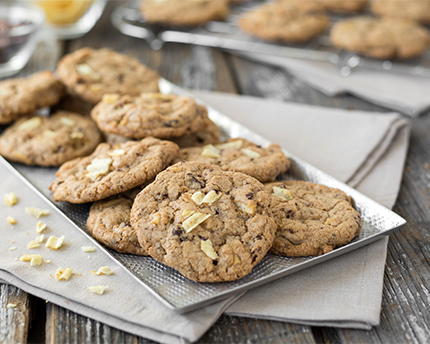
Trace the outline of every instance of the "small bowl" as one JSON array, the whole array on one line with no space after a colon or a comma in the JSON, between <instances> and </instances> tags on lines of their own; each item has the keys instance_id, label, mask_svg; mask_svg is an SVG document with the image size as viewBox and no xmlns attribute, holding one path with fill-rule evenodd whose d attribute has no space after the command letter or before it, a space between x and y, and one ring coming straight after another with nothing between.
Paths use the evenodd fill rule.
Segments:
<instances>
[{"instance_id":1,"label":"small bowl","mask_svg":"<svg viewBox=\"0 0 430 344\"><path fill-rule=\"evenodd\" d=\"M7 77L17 73L26 65L34 51L38 40L38 34L44 23L44 12L32 5L15 4L7 5L3 3L0 6L0 78Z\"/></svg>"}]
</instances>

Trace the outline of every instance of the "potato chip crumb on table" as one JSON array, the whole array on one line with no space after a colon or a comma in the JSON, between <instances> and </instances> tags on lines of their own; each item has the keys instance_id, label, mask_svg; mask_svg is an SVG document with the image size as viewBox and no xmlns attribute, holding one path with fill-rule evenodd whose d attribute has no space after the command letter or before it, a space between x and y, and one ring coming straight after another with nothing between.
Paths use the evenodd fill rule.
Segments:
<instances>
[{"instance_id":1,"label":"potato chip crumb on table","mask_svg":"<svg viewBox=\"0 0 430 344\"><path fill-rule=\"evenodd\" d=\"M91 246L83 246L81 247L82 251L83 251L87 253L91 252L95 252L96 250L96 248Z\"/></svg>"},{"instance_id":2,"label":"potato chip crumb on table","mask_svg":"<svg viewBox=\"0 0 430 344\"><path fill-rule=\"evenodd\" d=\"M98 271L91 270L90 272L95 275L99 276L100 275L111 275L115 273L108 267L109 266L99 267Z\"/></svg>"},{"instance_id":3,"label":"potato chip crumb on table","mask_svg":"<svg viewBox=\"0 0 430 344\"><path fill-rule=\"evenodd\" d=\"M16 220L14 217L9 216L8 215L7 220L11 225L16 224L17 221Z\"/></svg>"},{"instance_id":4,"label":"potato chip crumb on table","mask_svg":"<svg viewBox=\"0 0 430 344\"><path fill-rule=\"evenodd\" d=\"M10 309L8 308L17 308L17 305L12 303L8 303L6 307L6 308Z\"/></svg>"},{"instance_id":5,"label":"potato chip crumb on table","mask_svg":"<svg viewBox=\"0 0 430 344\"><path fill-rule=\"evenodd\" d=\"M109 286L91 286L87 288L93 293L97 293L96 294L102 295L104 292L108 287Z\"/></svg>"},{"instance_id":6,"label":"potato chip crumb on table","mask_svg":"<svg viewBox=\"0 0 430 344\"><path fill-rule=\"evenodd\" d=\"M32 215L37 218L41 218L40 217L49 215L49 210L36 208L34 207L26 207L25 210L28 214Z\"/></svg>"},{"instance_id":7,"label":"potato chip crumb on table","mask_svg":"<svg viewBox=\"0 0 430 344\"><path fill-rule=\"evenodd\" d=\"M60 236L62 237L58 238L54 236L50 236L47 241L45 245L45 247L48 247L55 250L61 248L63 244L65 237L66 236Z\"/></svg>"},{"instance_id":8,"label":"potato chip crumb on table","mask_svg":"<svg viewBox=\"0 0 430 344\"><path fill-rule=\"evenodd\" d=\"M17 198L15 193L13 192L9 193L6 193L4 196L4 198L6 205L11 207L18 203L18 198Z\"/></svg>"}]
</instances>

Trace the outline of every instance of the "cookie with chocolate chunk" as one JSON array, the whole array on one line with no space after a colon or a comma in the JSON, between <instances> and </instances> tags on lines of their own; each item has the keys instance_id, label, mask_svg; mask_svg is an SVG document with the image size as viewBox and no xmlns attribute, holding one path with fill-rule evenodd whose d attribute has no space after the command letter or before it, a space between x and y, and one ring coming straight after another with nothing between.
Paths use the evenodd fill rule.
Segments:
<instances>
[{"instance_id":1,"label":"cookie with chocolate chunk","mask_svg":"<svg viewBox=\"0 0 430 344\"><path fill-rule=\"evenodd\" d=\"M276 254L294 257L303 256L319 255L327 253L340 246L347 244L361 232L361 222L359 213L353 208L350 197L340 190L321 185L303 181L283 181L266 184L266 189L271 195L271 207L277 227L276 237L270 252Z\"/></svg>"},{"instance_id":2,"label":"cookie with chocolate chunk","mask_svg":"<svg viewBox=\"0 0 430 344\"><path fill-rule=\"evenodd\" d=\"M199 130L194 133L190 134L186 134L180 137L174 138L170 138L170 140L176 143L180 148L200 146L211 144L215 144L220 143L221 131L219 127L212 121L207 117L204 120L204 127L200 130Z\"/></svg>"},{"instance_id":3,"label":"cookie with chocolate chunk","mask_svg":"<svg viewBox=\"0 0 430 344\"><path fill-rule=\"evenodd\" d=\"M196 26L201 25L213 20L222 20L229 14L228 0L143 0L141 6L142 14L145 20L150 23L160 24L170 26Z\"/></svg>"},{"instance_id":4,"label":"cookie with chocolate chunk","mask_svg":"<svg viewBox=\"0 0 430 344\"><path fill-rule=\"evenodd\" d=\"M151 137L138 141L129 141L123 144L111 145L104 143L100 144L91 156L72 160L62 165L56 174L56 179L50 186L55 201L67 201L73 203L83 203L95 201L126 191L143 184L153 178L161 171L168 166L178 153L178 146L172 142L163 141Z\"/></svg>"},{"instance_id":5,"label":"cookie with chocolate chunk","mask_svg":"<svg viewBox=\"0 0 430 344\"><path fill-rule=\"evenodd\" d=\"M155 181L138 194L134 202L131 213L131 223L136 232L140 244L153 258L177 270L187 278L201 282L212 282L231 281L244 277L261 260L272 245L276 228L270 209L270 196L262 184L255 179L242 173L223 171L218 166L197 162L175 164L158 175Z\"/></svg>"},{"instance_id":6,"label":"cookie with chocolate chunk","mask_svg":"<svg viewBox=\"0 0 430 344\"><path fill-rule=\"evenodd\" d=\"M112 93L138 95L144 92L155 92L159 91L158 84L159 77L157 73L145 66L136 59L105 48L96 50L89 48L83 48L63 57L60 61L57 68L57 73L59 78L66 86L69 93L79 96L89 103L94 104L98 103L106 93Z\"/></svg>"},{"instance_id":7,"label":"cookie with chocolate chunk","mask_svg":"<svg viewBox=\"0 0 430 344\"><path fill-rule=\"evenodd\" d=\"M214 164L219 166L224 170L239 172L252 176L262 182L274 181L277 176L285 172L290 167L290 161L283 153L281 148L276 144L271 144L266 149L259 146L242 138L231 139L215 145L208 145L201 147L193 147L181 149L178 156L173 162L174 163L181 161L199 161Z\"/></svg>"},{"instance_id":8,"label":"cookie with chocolate chunk","mask_svg":"<svg viewBox=\"0 0 430 344\"><path fill-rule=\"evenodd\" d=\"M26 78L19 78L3 80L0 84L0 124L7 124L24 115L28 114L44 107L52 106L58 102L64 93L64 87L55 77L51 71L44 71L33 74Z\"/></svg>"},{"instance_id":9,"label":"cookie with chocolate chunk","mask_svg":"<svg viewBox=\"0 0 430 344\"><path fill-rule=\"evenodd\" d=\"M120 253L127 253L139 255L148 255L140 245L137 239L135 232L130 223L130 212L133 204L133 200L121 195L116 195L94 203L91 207L87 221L87 227L93 237L106 246Z\"/></svg>"},{"instance_id":10,"label":"cookie with chocolate chunk","mask_svg":"<svg viewBox=\"0 0 430 344\"><path fill-rule=\"evenodd\" d=\"M115 134L130 138L139 139L149 136L161 138L166 138L177 137L185 135L204 129L207 116L207 111L205 107L198 104L190 97L171 94L151 93L145 93L135 97L128 95L108 94L104 96L102 101L92 110L91 115L98 125L101 130L107 133Z\"/></svg>"},{"instance_id":11,"label":"cookie with chocolate chunk","mask_svg":"<svg viewBox=\"0 0 430 344\"><path fill-rule=\"evenodd\" d=\"M87 117L82 116L69 112L59 111L49 117L41 116L25 117L16 121L13 125L6 129L0 137L0 154L10 160L28 165L51 166L58 166L65 162L81 156L85 156L92 153L96 147L102 140L102 136L95 123Z\"/></svg>"}]
</instances>

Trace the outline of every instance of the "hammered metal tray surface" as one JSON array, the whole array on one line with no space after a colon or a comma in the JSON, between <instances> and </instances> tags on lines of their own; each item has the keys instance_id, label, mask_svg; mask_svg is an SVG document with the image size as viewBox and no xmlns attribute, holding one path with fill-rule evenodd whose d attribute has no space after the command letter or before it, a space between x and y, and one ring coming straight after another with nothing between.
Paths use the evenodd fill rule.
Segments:
<instances>
[{"instance_id":1,"label":"hammered metal tray surface","mask_svg":"<svg viewBox=\"0 0 430 344\"><path fill-rule=\"evenodd\" d=\"M355 68L368 68L416 76L430 77L430 49L420 57L408 60L379 60L368 58L336 48L332 45L327 31L308 42L300 44L286 44L261 40L242 32L238 26L238 17L243 13L261 5L261 1L249 1L233 6L229 17L223 22L212 21L203 26L187 29L176 27L165 27L147 23L138 9L140 0L130 0L115 9L111 18L113 25L122 33L129 36L145 39L153 49L158 50L167 42L193 44L247 53L255 53L292 58L321 61L328 61L334 64L341 75L349 76ZM331 14L330 19L335 22L346 17L345 15Z\"/></svg>"},{"instance_id":2,"label":"hammered metal tray surface","mask_svg":"<svg viewBox=\"0 0 430 344\"><path fill-rule=\"evenodd\" d=\"M123 266L142 286L147 288L169 308L178 312L185 312L205 306L216 301L250 289L356 249L372 242L405 224L405 220L393 212L309 164L285 151L284 152L292 161L291 169L280 178L304 180L323 184L341 189L353 197L357 209L361 215L363 229L362 233L349 244L324 255L302 258L288 258L269 254L245 277L237 281L221 283L198 283L187 279L174 270L158 262L151 258L119 253L98 245ZM14 168L32 185L52 202L52 196L48 188L55 178L56 168L31 167L13 163ZM212 108L208 107L210 117L222 130L225 137L242 137L263 146L270 142ZM77 228L90 237L86 225L90 204L77 205L64 202L53 203L70 219L76 224ZM185 91L165 80L160 79L160 88L163 93L189 94ZM4 160L0 158L0 163L7 164Z\"/></svg>"}]
</instances>

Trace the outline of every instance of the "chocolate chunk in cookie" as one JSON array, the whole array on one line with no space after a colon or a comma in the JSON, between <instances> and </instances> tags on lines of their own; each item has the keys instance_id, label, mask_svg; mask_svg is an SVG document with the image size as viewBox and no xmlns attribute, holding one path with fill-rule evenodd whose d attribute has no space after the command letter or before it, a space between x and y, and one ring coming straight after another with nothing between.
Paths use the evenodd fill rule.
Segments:
<instances>
[{"instance_id":1,"label":"chocolate chunk in cookie","mask_svg":"<svg viewBox=\"0 0 430 344\"><path fill-rule=\"evenodd\" d=\"M290 167L290 162L287 157L283 154L282 149L276 144L272 144L265 148L260 147L255 144L241 138L239 139L231 139L219 144L200 147L183 148L173 163L181 161L199 161L214 164L219 166L224 170L240 172L250 175L262 182L274 181L277 176L285 172Z\"/></svg>"},{"instance_id":2,"label":"chocolate chunk in cookie","mask_svg":"<svg viewBox=\"0 0 430 344\"><path fill-rule=\"evenodd\" d=\"M270 252L275 254L295 257L302 256L319 255L330 252L335 248L348 243L361 232L361 222L359 213L351 206L351 198L340 190L321 185L303 181L283 181L266 184L266 190L271 193L273 217L278 227L275 240Z\"/></svg>"},{"instance_id":3,"label":"chocolate chunk in cookie","mask_svg":"<svg viewBox=\"0 0 430 344\"><path fill-rule=\"evenodd\" d=\"M0 124L6 124L11 122L23 115L28 114L44 107L52 106L59 101L64 92L64 87L55 77L50 71L44 71L32 75L26 78L22 78L8 79L0 83Z\"/></svg>"},{"instance_id":4,"label":"chocolate chunk in cookie","mask_svg":"<svg viewBox=\"0 0 430 344\"><path fill-rule=\"evenodd\" d=\"M120 253L127 253L139 255L148 255L138 242L135 232L130 223L130 212L134 201L121 195L116 195L100 201L96 202L91 206L89 216L87 220L87 227L93 237L106 246Z\"/></svg>"},{"instance_id":5,"label":"chocolate chunk in cookie","mask_svg":"<svg viewBox=\"0 0 430 344\"><path fill-rule=\"evenodd\" d=\"M184 96L180 96L172 94L150 93L146 93L135 97L128 95L108 94L104 96L102 101L94 108L91 114L92 118L96 121L101 130L108 133L120 135L125 137L139 139L150 136L161 138L166 138L177 137L192 133L205 128L205 122L207 118L207 112L206 108L196 103L192 98Z\"/></svg>"},{"instance_id":6,"label":"chocolate chunk in cookie","mask_svg":"<svg viewBox=\"0 0 430 344\"><path fill-rule=\"evenodd\" d=\"M77 95L92 104L98 103L106 93L112 93L138 95L144 92L155 92L159 91L158 84L159 75L142 64L136 59L116 52L106 48L97 50L89 48L83 48L63 57L59 63L57 69L57 74L60 79L67 87L69 93Z\"/></svg>"},{"instance_id":7,"label":"chocolate chunk in cookie","mask_svg":"<svg viewBox=\"0 0 430 344\"><path fill-rule=\"evenodd\" d=\"M172 142L159 140L151 137L135 142L131 141L113 146L106 143L100 144L92 155L82 158L75 159L62 165L56 174L57 179L50 186L55 201L67 201L73 203L82 203L100 200L136 187L152 179L170 163L178 153L178 146Z\"/></svg>"},{"instance_id":8,"label":"chocolate chunk in cookie","mask_svg":"<svg viewBox=\"0 0 430 344\"><path fill-rule=\"evenodd\" d=\"M212 282L231 281L244 277L262 259L272 244L276 227L270 211L270 196L262 184L255 179L242 173L222 171L218 166L197 162L175 164L158 175L156 180L139 193L135 200L131 213L131 223L136 232L140 244L152 257L175 269L188 278L200 282Z\"/></svg>"},{"instance_id":9,"label":"chocolate chunk in cookie","mask_svg":"<svg viewBox=\"0 0 430 344\"><path fill-rule=\"evenodd\" d=\"M28 165L51 166L58 166L65 162L78 157L85 156L92 153L97 146L102 140L102 136L96 125L91 119L73 113L60 111L49 117L41 116L25 117L16 121L13 125L6 129L0 137L0 154L10 160Z\"/></svg>"}]
</instances>

